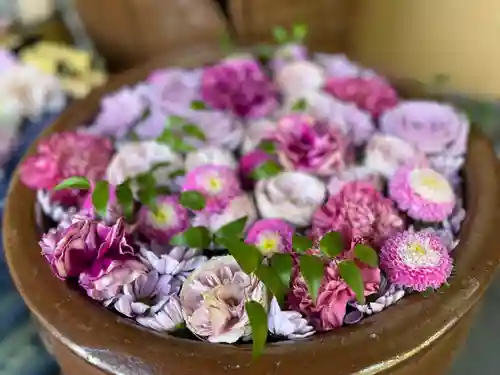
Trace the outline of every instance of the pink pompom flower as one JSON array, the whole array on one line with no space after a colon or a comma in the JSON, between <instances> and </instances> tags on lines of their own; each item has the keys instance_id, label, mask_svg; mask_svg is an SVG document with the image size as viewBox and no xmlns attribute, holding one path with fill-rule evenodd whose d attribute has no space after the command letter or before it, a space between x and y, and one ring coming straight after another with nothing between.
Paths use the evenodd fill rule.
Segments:
<instances>
[{"instance_id":1,"label":"pink pompom flower","mask_svg":"<svg viewBox=\"0 0 500 375\"><path fill-rule=\"evenodd\" d=\"M188 172L186 176L182 187L182 191L197 191L204 195L207 200L205 210L207 212L218 212L223 209L234 197L239 196L242 192L238 178L235 171L231 167L216 165L203 165Z\"/></svg>"},{"instance_id":2,"label":"pink pompom flower","mask_svg":"<svg viewBox=\"0 0 500 375\"><path fill-rule=\"evenodd\" d=\"M180 204L177 196L161 196L156 199L157 205L157 211L153 212L149 207L143 206L139 212L139 232L150 240L160 244L168 244L175 235L184 231L188 228L189 223L188 210Z\"/></svg>"},{"instance_id":3,"label":"pink pompom flower","mask_svg":"<svg viewBox=\"0 0 500 375\"><path fill-rule=\"evenodd\" d=\"M290 252L292 247L292 238L294 231L293 227L281 219L262 219L253 224L248 231L245 241L248 243L256 245L264 255L271 255L278 252Z\"/></svg>"},{"instance_id":4,"label":"pink pompom flower","mask_svg":"<svg viewBox=\"0 0 500 375\"><path fill-rule=\"evenodd\" d=\"M430 288L436 289L445 283L450 275L453 267L451 258L446 247L437 235L426 231L416 232L410 230L398 234L387 240L380 252L380 264L391 283L399 286L411 288L416 291L422 292Z\"/></svg>"},{"instance_id":5,"label":"pink pompom flower","mask_svg":"<svg viewBox=\"0 0 500 375\"><path fill-rule=\"evenodd\" d=\"M326 84L325 90L329 93L342 101L351 102L355 104L361 109L368 111L375 117L379 116L387 110L397 105L398 101L398 97L396 91L384 80L379 77L332 77Z\"/></svg>"},{"instance_id":6,"label":"pink pompom flower","mask_svg":"<svg viewBox=\"0 0 500 375\"><path fill-rule=\"evenodd\" d=\"M254 118L265 117L274 111L277 107L277 92L272 83L255 60L244 57L234 57L207 68L203 72L201 88L202 92L202 98L211 108L222 110L229 111L238 116L244 118Z\"/></svg>"},{"instance_id":7,"label":"pink pompom flower","mask_svg":"<svg viewBox=\"0 0 500 375\"><path fill-rule=\"evenodd\" d=\"M445 220L452 212L455 206L456 198L453 189L447 179L442 175L430 168L423 168L407 166L400 167L389 182L389 195L397 204L402 211L406 211L408 215L414 219L429 222L439 222Z\"/></svg>"}]
</instances>

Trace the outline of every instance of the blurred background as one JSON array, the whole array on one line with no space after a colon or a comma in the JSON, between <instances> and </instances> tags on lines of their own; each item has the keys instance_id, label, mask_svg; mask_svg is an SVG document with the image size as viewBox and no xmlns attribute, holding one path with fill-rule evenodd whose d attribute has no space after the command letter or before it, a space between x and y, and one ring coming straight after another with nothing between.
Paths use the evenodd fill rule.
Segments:
<instances>
[{"instance_id":1,"label":"blurred background","mask_svg":"<svg viewBox=\"0 0 500 375\"><path fill-rule=\"evenodd\" d=\"M464 109L492 140L500 152L500 106L496 105L500 92L500 75L496 72L500 62L500 48L494 36L500 34L500 2L493 0L314 0L168 0L0 0L0 100L15 91L27 93L21 116L13 116L4 103L0 103L0 198L4 197L13 170L28 146L68 103L83 96L106 81L108 76L140 64L158 55L171 53L184 46L205 44L217 46L227 31L239 43L246 45L271 42L271 29L277 25L288 27L297 22L308 24L310 32L308 44L313 49L331 52L340 52L395 79L414 79L427 85ZM2 256L0 266L0 375L54 375L59 372L57 366L40 343L27 311L10 278ZM500 279L489 291L482 311L467 343L450 375L468 375L476 372L484 375L497 375L495 349L499 345ZM30 69L58 81L65 97L65 103L57 103L29 92L43 80Z\"/></svg>"}]
</instances>

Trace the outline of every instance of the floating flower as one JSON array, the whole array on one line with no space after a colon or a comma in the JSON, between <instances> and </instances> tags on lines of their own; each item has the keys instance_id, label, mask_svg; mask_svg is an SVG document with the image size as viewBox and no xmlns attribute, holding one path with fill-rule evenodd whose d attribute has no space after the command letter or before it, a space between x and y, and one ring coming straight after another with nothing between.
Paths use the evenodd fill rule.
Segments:
<instances>
[{"instance_id":1,"label":"floating flower","mask_svg":"<svg viewBox=\"0 0 500 375\"><path fill-rule=\"evenodd\" d=\"M206 165L196 168L187 173L184 183L182 187L182 191L187 191L194 190L199 192L207 198L207 203L206 208L207 212L216 212L222 209L235 197L241 194L240 184L235 171L229 167L213 165Z\"/></svg>"},{"instance_id":2,"label":"floating flower","mask_svg":"<svg viewBox=\"0 0 500 375\"><path fill-rule=\"evenodd\" d=\"M269 119L259 119L257 120L249 121L248 125L246 129L243 141L242 148L242 153L247 153L254 150L258 146L261 141L267 139L275 131L276 127L276 123Z\"/></svg>"},{"instance_id":3,"label":"floating flower","mask_svg":"<svg viewBox=\"0 0 500 375\"><path fill-rule=\"evenodd\" d=\"M268 219L281 219L300 227L306 227L310 225L313 214L320 207L324 200L326 195L326 187L324 183L316 177L300 172L285 172L266 180L260 180L257 184L255 190L255 195L257 206L262 217Z\"/></svg>"},{"instance_id":4,"label":"floating flower","mask_svg":"<svg viewBox=\"0 0 500 375\"><path fill-rule=\"evenodd\" d=\"M407 287L419 292L425 291L429 288L437 289L446 282L451 273L453 267L451 258L446 247L437 236L429 233L409 231L406 231L398 234L386 241L380 252L380 263L390 282L398 286Z\"/></svg>"},{"instance_id":5,"label":"floating flower","mask_svg":"<svg viewBox=\"0 0 500 375\"><path fill-rule=\"evenodd\" d=\"M92 181L100 180L103 176L112 154L113 148L110 139L92 135L73 132L62 132L60 133L55 133L41 140L38 145L36 154L26 159L23 163L20 170L21 179L25 185L33 189L45 189L50 190L65 179L70 177L77 176L85 177Z\"/></svg>"},{"instance_id":6,"label":"floating flower","mask_svg":"<svg viewBox=\"0 0 500 375\"><path fill-rule=\"evenodd\" d=\"M251 335L251 328L249 319L245 309L245 303L249 301L257 301L265 306L267 302L266 287L253 275L246 275L232 256L224 256L211 259L193 272L188 278L183 285L180 296L181 305L187 328L197 336L214 343L234 343L241 338L248 339Z\"/></svg>"},{"instance_id":7,"label":"floating flower","mask_svg":"<svg viewBox=\"0 0 500 375\"><path fill-rule=\"evenodd\" d=\"M303 318L299 312L295 311L282 311L275 297L271 301L268 319L268 328L271 333L275 335L285 337L292 340L300 339L308 337L314 334L314 328L310 326L307 320Z\"/></svg>"},{"instance_id":8,"label":"floating flower","mask_svg":"<svg viewBox=\"0 0 500 375\"><path fill-rule=\"evenodd\" d=\"M284 253L285 252L290 252L292 248L292 238L294 231L293 227L281 219L263 219L256 222L249 228L245 241L248 243L256 245L264 255L271 255L278 252Z\"/></svg>"},{"instance_id":9,"label":"floating flower","mask_svg":"<svg viewBox=\"0 0 500 375\"><path fill-rule=\"evenodd\" d=\"M320 90L323 86L325 82L325 75L323 69L318 65L309 61L292 61L282 67L277 74L275 78L277 84L285 96L294 95L297 93L305 94L311 92Z\"/></svg>"},{"instance_id":10,"label":"floating flower","mask_svg":"<svg viewBox=\"0 0 500 375\"><path fill-rule=\"evenodd\" d=\"M288 296L287 301L291 309L302 313L313 327L318 331L328 331L342 326L346 313L347 303L355 299L355 294L340 276L337 265L333 262L325 267L325 274L320 287L316 304L312 301L305 282L301 276L297 274L292 283L291 293ZM362 268L361 271L364 284L364 295L367 296L377 293L381 278L379 268Z\"/></svg>"},{"instance_id":11,"label":"floating flower","mask_svg":"<svg viewBox=\"0 0 500 375\"><path fill-rule=\"evenodd\" d=\"M156 198L157 207L157 211L153 212L149 207L143 206L140 210L138 216L138 226L139 232L145 236L150 240L162 244L168 244L175 235L184 231L188 228L189 224L188 210L180 204L177 196L160 196Z\"/></svg>"},{"instance_id":12,"label":"floating flower","mask_svg":"<svg viewBox=\"0 0 500 375\"><path fill-rule=\"evenodd\" d=\"M187 154L185 164L185 168L187 172L198 167L211 164L216 165L226 166L236 170L237 165L237 161L233 155L229 150L213 146L207 146L200 149L191 152Z\"/></svg>"},{"instance_id":13,"label":"floating flower","mask_svg":"<svg viewBox=\"0 0 500 375\"><path fill-rule=\"evenodd\" d=\"M239 168L240 174L249 185L252 178L252 173L259 167L264 163L272 160L272 156L264 151L257 149L250 152L244 155L242 155L239 161Z\"/></svg>"},{"instance_id":14,"label":"floating flower","mask_svg":"<svg viewBox=\"0 0 500 375\"><path fill-rule=\"evenodd\" d=\"M459 112L452 106L430 101L405 101L383 115L380 119L380 127L382 131L400 138L406 141L427 155L439 155L444 154L456 156L462 155L466 152L467 146L467 141L470 125L466 116Z\"/></svg>"},{"instance_id":15,"label":"floating flower","mask_svg":"<svg viewBox=\"0 0 500 375\"><path fill-rule=\"evenodd\" d=\"M36 196L37 202L40 207L42 211L45 215L56 223L67 226L71 223L71 217L77 213L77 207L73 206L66 206L56 200L52 199L50 192L43 190L36 190Z\"/></svg>"},{"instance_id":16,"label":"floating flower","mask_svg":"<svg viewBox=\"0 0 500 375\"><path fill-rule=\"evenodd\" d=\"M375 117L381 116L381 114L397 105L398 101L398 97L396 91L384 80L379 77L339 77L329 79L326 85L325 90L332 95L343 101L354 103L360 108L369 112Z\"/></svg>"},{"instance_id":17,"label":"floating flower","mask_svg":"<svg viewBox=\"0 0 500 375\"><path fill-rule=\"evenodd\" d=\"M378 313L396 303L404 297L406 293L404 288L391 285L385 293L379 297L373 302L365 303L367 304L362 305L355 303L354 305L357 310L367 315Z\"/></svg>"},{"instance_id":18,"label":"floating flower","mask_svg":"<svg viewBox=\"0 0 500 375\"><path fill-rule=\"evenodd\" d=\"M327 77L344 78L367 77L371 77L375 75L373 71L364 68L350 60L345 54L338 54L316 53L314 56L314 60L325 69Z\"/></svg>"},{"instance_id":19,"label":"floating flower","mask_svg":"<svg viewBox=\"0 0 500 375\"><path fill-rule=\"evenodd\" d=\"M293 61L306 61L308 52L307 47L301 44L290 43L285 45L280 46L275 50L270 63L273 71L275 75L285 66L289 63Z\"/></svg>"},{"instance_id":20,"label":"floating flower","mask_svg":"<svg viewBox=\"0 0 500 375\"><path fill-rule=\"evenodd\" d=\"M179 298L175 296L171 296L167 301L163 303L159 309L148 316L140 316L135 319L141 325L159 332L171 332L183 326L184 321L180 304Z\"/></svg>"},{"instance_id":21,"label":"floating flower","mask_svg":"<svg viewBox=\"0 0 500 375\"><path fill-rule=\"evenodd\" d=\"M203 100L211 107L220 110L227 110L231 112L235 115L244 118L252 118L265 117L274 111L277 107L276 91L271 83L259 65L255 60L247 58L231 58L207 68L203 72L201 92Z\"/></svg>"},{"instance_id":22,"label":"floating flower","mask_svg":"<svg viewBox=\"0 0 500 375\"><path fill-rule=\"evenodd\" d=\"M404 165L427 165L428 161L424 155L410 144L400 138L386 134L376 134L371 138L366 147L365 152L364 165L373 171L387 178L392 177L398 168Z\"/></svg>"},{"instance_id":23,"label":"floating flower","mask_svg":"<svg viewBox=\"0 0 500 375\"><path fill-rule=\"evenodd\" d=\"M382 191L383 187L383 182L379 175L372 170L364 166L354 166L346 169L331 177L328 183L327 188L330 195L335 195L339 193L348 183L355 181L359 181L369 183L373 185L378 191Z\"/></svg>"},{"instance_id":24,"label":"floating flower","mask_svg":"<svg viewBox=\"0 0 500 375\"><path fill-rule=\"evenodd\" d=\"M346 231L351 231L352 237L361 237L369 239L376 246L380 246L387 238L404 229L404 223L390 199L386 198L370 183L358 181L347 183L339 193L329 198L327 202L316 211L312 219L313 231L315 235L320 236L331 231L339 231L346 235Z\"/></svg>"},{"instance_id":25,"label":"floating flower","mask_svg":"<svg viewBox=\"0 0 500 375\"><path fill-rule=\"evenodd\" d=\"M316 120L310 116L302 114L297 114L284 117L278 122L276 131L273 133L272 138L276 145L278 158L281 164L288 170L297 170L310 173L321 176L330 176L335 172L343 169L345 162L346 145L341 132L325 123Z\"/></svg>"},{"instance_id":26,"label":"floating flower","mask_svg":"<svg viewBox=\"0 0 500 375\"><path fill-rule=\"evenodd\" d=\"M455 205L455 194L450 184L444 176L430 168L425 168L402 166L391 179L389 183L389 195L396 203L401 210L407 212L409 216L415 219L430 222L437 222L445 220L451 213Z\"/></svg>"}]
</instances>

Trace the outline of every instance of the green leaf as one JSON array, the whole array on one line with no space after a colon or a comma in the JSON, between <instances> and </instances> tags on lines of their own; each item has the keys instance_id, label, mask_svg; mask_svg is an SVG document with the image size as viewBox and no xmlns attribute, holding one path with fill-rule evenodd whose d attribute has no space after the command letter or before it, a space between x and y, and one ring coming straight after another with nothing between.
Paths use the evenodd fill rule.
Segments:
<instances>
[{"instance_id":1,"label":"green leaf","mask_svg":"<svg viewBox=\"0 0 500 375\"><path fill-rule=\"evenodd\" d=\"M170 140L167 144L171 147L173 151L180 153L187 153L192 151L196 149L192 146L184 142L180 137L176 137L171 139Z\"/></svg>"},{"instance_id":2,"label":"green leaf","mask_svg":"<svg viewBox=\"0 0 500 375\"><path fill-rule=\"evenodd\" d=\"M191 102L191 109L196 110L206 110L207 108L206 104L202 101L198 100L194 100L196 101Z\"/></svg>"},{"instance_id":3,"label":"green leaf","mask_svg":"<svg viewBox=\"0 0 500 375\"><path fill-rule=\"evenodd\" d=\"M300 252L304 252L312 248L313 246L313 241L308 238L304 236L298 234L294 234L292 240L292 245L293 249Z\"/></svg>"},{"instance_id":4,"label":"green leaf","mask_svg":"<svg viewBox=\"0 0 500 375\"><path fill-rule=\"evenodd\" d=\"M268 316L266 311L260 303L256 301L249 301L245 303L245 307L250 323L252 331L253 351L253 358L255 359L259 357L263 352L265 348L267 340L268 330Z\"/></svg>"},{"instance_id":5,"label":"green leaf","mask_svg":"<svg viewBox=\"0 0 500 375\"><path fill-rule=\"evenodd\" d=\"M251 177L256 180L267 179L275 176L280 173L282 169L281 168L276 162L272 161L267 161L263 163L258 167L253 170Z\"/></svg>"},{"instance_id":6,"label":"green leaf","mask_svg":"<svg viewBox=\"0 0 500 375\"><path fill-rule=\"evenodd\" d=\"M186 246L191 248L204 249L209 247L211 243L211 237L210 233L208 229L204 227L191 227L185 231L176 235L171 239L170 244L176 246Z\"/></svg>"},{"instance_id":7,"label":"green leaf","mask_svg":"<svg viewBox=\"0 0 500 375\"><path fill-rule=\"evenodd\" d=\"M320 286L324 276L324 272L325 266L323 261L319 257L311 255L302 255L299 260L300 268L301 273L306 283L313 302L316 303L317 298Z\"/></svg>"},{"instance_id":8,"label":"green leaf","mask_svg":"<svg viewBox=\"0 0 500 375\"><path fill-rule=\"evenodd\" d=\"M170 188L166 186L160 186L156 188L156 196L162 196L171 195L172 193L172 192Z\"/></svg>"},{"instance_id":9,"label":"green leaf","mask_svg":"<svg viewBox=\"0 0 500 375\"><path fill-rule=\"evenodd\" d=\"M266 60L271 59L276 49L274 46L260 44L262 45L259 45L255 46L255 52L256 56L262 59Z\"/></svg>"},{"instance_id":10,"label":"green leaf","mask_svg":"<svg viewBox=\"0 0 500 375\"><path fill-rule=\"evenodd\" d=\"M73 176L75 177L70 177L64 180L52 189L56 191L66 189L68 188L73 189L89 190L91 187L89 180L85 177Z\"/></svg>"},{"instance_id":11,"label":"green leaf","mask_svg":"<svg viewBox=\"0 0 500 375\"><path fill-rule=\"evenodd\" d=\"M218 237L226 237L241 238L243 234L248 218L249 217L245 216L240 218L225 225L218 230L215 235Z\"/></svg>"},{"instance_id":12,"label":"green leaf","mask_svg":"<svg viewBox=\"0 0 500 375\"><path fill-rule=\"evenodd\" d=\"M357 244L354 249L354 253L356 258L365 264L371 267L377 267L379 262L378 255L376 251L372 248L369 246L362 244Z\"/></svg>"},{"instance_id":13,"label":"green leaf","mask_svg":"<svg viewBox=\"0 0 500 375\"><path fill-rule=\"evenodd\" d=\"M185 124L182 128L184 133L188 135L198 139L205 142L206 138L205 133L197 126L193 124Z\"/></svg>"},{"instance_id":14,"label":"green leaf","mask_svg":"<svg viewBox=\"0 0 500 375\"><path fill-rule=\"evenodd\" d=\"M234 50L235 49L233 40L232 39L230 34L228 33L223 33L220 39L220 46L223 52L227 54Z\"/></svg>"},{"instance_id":15,"label":"green leaf","mask_svg":"<svg viewBox=\"0 0 500 375\"><path fill-rule=\"evenodd\" d=\"M346 282L356 295L358 303L363 304L365 303L364 290L364 283L362 277L361 272L357 265L352 260L346 260L338 263L339 272L342 279Z\"/></svg>"},{"instance_id":16,"label":"green leaf","mask_svg":"<svg viewBox=\"0 0 500 375\"><path fill-rule=\"evenodd\" d=\"M129 140L134 141L140 141L140 137L138 136L136 132L132 131L131 131L128 136Z\"/></svg>"},{"instance_id":17,"label":"green leaf","mask_svg":"<svg viewBox=\"0 0 500 375\"><path fill-rule=\"evenodd\" d=\"M127 219L131 219L133 214L134 202L133 192L132 191L129 183L127 182L121 184L116 187L116 194L118 202L123 211L124 215Z\"/></svg>"},{"instance_id":18,"label":"green leaf","mask_svg":"<svg viewBox=\"0 0 500 375\"><path fill-rule=\"evenodd\" d=\"M169 177L172 179L174 179L178 177L184 176L186 173L187 172L183 169L177 169L169 174Z\"/></svg>"},{"instance_id":19,"label":"green leaf","mask_svg":"<svg viewBox=\"0 0 500 375\"><path fill-rule=\"evenodd\" d=\"M293 264L293 260L290 254L275 253L272 257L270 261L270 265L275 274L279 277L284 287L287 289L289 289L292 272Z\"/></svg>"},{"instance_id":20,"label":"green leaf","mask_svg":"<svg viewBox=\"0 0 500 375\"><path fill-rule=\"evenodd\" d=\"M156 213L158 209L156 200L157 196L157 185L155 177L152 173L143 173L145 174L138 175L135 179L139 188L137 194L139 201L143 204L149 207L152 211Z\"/></svg>"},{"instance_id":21,"label":"green leaf","mask_svg":"<svg viewBox=\"0 0 500 375\"><path fill-rule=\"evenodd\" d=\"M283 303L287 288L283 284L280 278L274 271L271 267L261 264L255 272L255 274L259 280L263 282L264 284L276 298L281 306L282 302Z\"/></svg>"},{"instance_id":22,"label":"green leaf","mask_svg":"<svg viewBox=\"0 0 500 375\"><path fill-rule=\"evenodd\" d=\"M278 26L273 28L273 34L275 41L279 44L284 44L288 42L288 34L287 30L283 27L282 26Z\"/></svg>"},{"instance_id":23,"label":"green leaf","mask_svg":"<svg viewBox=\"0 0 500 375\"><path fill-rule=\"evenodd\" d=\"M184 123L185 125L185 119L179 116L171 115L173 116L169 116L167 120L167 126L174 128L182 126Z\"/></svg>"},{"instance_id":24,"label":"green leaf","mask_svg":"<svg viewBox=\"0 0 500 375\"><path fill-rule=\"evenodd\" d=\"M153 165L150 171L151 173L156 171L162 168L168 167L172 164L168 162L160 162L162 163L157 163Z\"/></svg>"},{"instance_id":25,"label":"green leaf","mask_svg":"<svg viewBox=\"0 0 500 375\"><path fill-rule=\"evenodd\" d=\"M232 238L224 237L219 239L219 242L225 246L230 253L235 259L245 273L249 274L255 271L262 262L262 256L258 248L253 245L248 244L238 239Z\"/></svg>"},{"instance_id":26,"label":"green leaf","mask_svg":"<svg viewBox=\"0 0 500 375\"><path fill-rule=\"evenodd\" d=\"M330 257L335 257L340 255L344 249L344 242L340 233L332 231L327 233L321 238L320 243L320 249L322 253Z\"/></svg>"},{"instance_id":27,"label":"green leaf","mask_svg":"<svg viewBox=\"0 0 500 375\"><path fill-rule=\"evenodd\" d=\"M273 141L265 140L263 142L262 140L258 146L259 149L269 154L274 154L276 150L276 146Z\"/></svg>"},{"instance_id":28,"label":"green leaf","mask_svg":"<svg viewBox=\"0 0 500 375\"><path fill-rule=\"evenodd\" d=\"M181 193L180 198L180 203L185 207L192 210L196 211L201 210L205 207L206 203L206 199L202 194L197 191L191 190L193 191L186 191Z\"/></svg>"},{"instance_id":29,"label":"green leaf","mask_svg":"<svg viewBox=\"0 0 500 375\"><path fill-rule=\"evenodd\" d=\"M102 218L106 217L109 198L109 185L107 181L102 180L96 183L92 193L92 202L94 207L96 211Z\"/></svg>"},{"instance_id":30,"label":"green leaf","mask_svg":"<svg viewBox=\"0 0 500 375\"><path fill-rule=\"evenodd\" d=\"M306 110L307 108L307 102L305 98L301 98L294 103L291 109L292 111L297 112L302 112Z\"/></svg>"},{"instance_id":31,"label":"green leaf","mask_svg":"<svg viewBox=\"0 0 500 375\"><path fill-rule=\"evenodd\" d=\"M444 73L438 73L440 74L436 74L433 79L433 85L439 87L441 87L446 84L450 81L450 76Z\"/></svg>"},{"instance_id":32,"label":"green leaf","mask_svg":"<svg viewBox=\"0 0 500 375\"><path fill-rule=\"evenodd\" d=\"M292 33L294 41L298 43L300 43L304 41L307 35L308 31L308 26L305 24L297 24L293 26L293 28Z\"/></svg>"},{"instance_id":33,"label":"green leaf","mask_svg":"<svg viewBox=\"0 0 500 375\"><path fill-rule=\"evenodd\" d=\"M173 139L176 137L172 129L168 128L165 128L160 135L156 138L156 142L163 144L170 145Z\"/></svg>"}]
</instances>

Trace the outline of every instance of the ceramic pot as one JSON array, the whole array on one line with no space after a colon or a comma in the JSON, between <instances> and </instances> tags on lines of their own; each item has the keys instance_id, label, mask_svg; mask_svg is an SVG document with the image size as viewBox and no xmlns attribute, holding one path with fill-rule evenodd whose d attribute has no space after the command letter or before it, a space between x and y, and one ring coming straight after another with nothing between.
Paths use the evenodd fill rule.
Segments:
<instances>
[{"instance_id":1,"label":"ceramic pot","mask_svg":"<svg viewBox=\"0 0 500 375\"><path fill-rule=\"evenodd\" d=\"M6 256L16 285L41 328L42 336L66 374L91 375L103 374L128 375L219 375L225 373L239 375L292 375L307 374L354 375L394 374L398 375L443 374L452 360L455 351L465 339L484 292L500 262L500 253L497 238L499 219L499 188L496 158L488 141L474 131L470 138L469 151L465 169L468 215L461 232L461 243L454 253L456 265L450 287L444 291L427 296L411 295L393 307L354 326L346 327L302 341L269 344L259 361L252 361L250 345L221 345L178 338L164 334L155 334L133 324L92 301L81 292L56 279L40 253L37 243L39 235L35 221L35 194L22 185L17 172L14 176L7 199L3 230ZM215 61L222 56L213 49L194 48L153 62L112 79L107 86L91 94L88 98L74 103L43 135L72 128L89 120L97 110L103 94L144 78L154 68L171 65L191 67Z\"/></svg>"}]
</instances>

